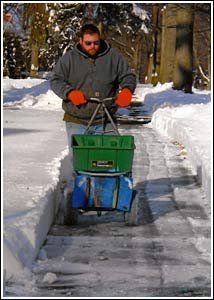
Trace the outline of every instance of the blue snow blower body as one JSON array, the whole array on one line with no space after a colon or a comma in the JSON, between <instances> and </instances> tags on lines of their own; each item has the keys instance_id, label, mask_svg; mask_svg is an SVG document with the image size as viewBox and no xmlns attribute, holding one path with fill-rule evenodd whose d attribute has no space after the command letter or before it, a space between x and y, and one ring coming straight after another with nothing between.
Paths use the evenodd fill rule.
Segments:
<instances>
[{"instance_id":1,"label":"blue snow blower body","mask_svg":"<svg viewBox=\"0 0 214 300\"><path fill-rule=\"evenodd\" d=\"M76 176L75 181L72 202L72 207L75 208L90 210L112 210L114 209L128 212L130 211L132 196L133 188L132 177L129 175L121 175L112 177L80 174Z\"/></svg>"}]
</instances>

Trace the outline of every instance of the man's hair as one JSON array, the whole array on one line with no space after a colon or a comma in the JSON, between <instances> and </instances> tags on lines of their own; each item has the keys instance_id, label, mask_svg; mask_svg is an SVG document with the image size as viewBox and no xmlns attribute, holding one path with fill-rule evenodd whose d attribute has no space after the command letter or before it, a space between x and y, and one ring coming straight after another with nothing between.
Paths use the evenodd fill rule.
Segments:
<instances>
[{"instance_id":1,"label":"man's hair","mask_svg":"<svg viewBox=\"0 0 214 300\"><path fill-rule=\"evenodd\" d=\"M100 32L98 28L95 25L91 24L86 24L84 25L83 25L80 31L80 37L83 38L83 35L87 33L89 34L93 34L97 33L100 37Z\"/></svg>"}]
</instances>

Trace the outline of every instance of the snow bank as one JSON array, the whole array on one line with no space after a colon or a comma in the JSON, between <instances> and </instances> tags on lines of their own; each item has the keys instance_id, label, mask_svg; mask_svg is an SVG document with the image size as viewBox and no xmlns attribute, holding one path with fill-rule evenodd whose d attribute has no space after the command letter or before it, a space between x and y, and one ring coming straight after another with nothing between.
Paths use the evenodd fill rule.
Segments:
<instances>
[{"instance_id":1,"label":"snow bank","mask_svg":"<svg viewBox=\"0 0 214 300\"><path fill-rule=\"evenodd\" d=\"M44 241L58 209L60 200L61 190L61 182L67 180L64 173L69 159L67 145L67 138L64 123L62 120L63 113L57 111L41 110L22 107L21 109L17 109L17 106L11 106L10 110L7 106L4 112L4 162L3 167L4 181L3 190L4 220L3 224L4 228L4 244L3 251L4 259L3 261L6 272L6 280L13 277L19 280L23 277L27 276L38 253L40 247Z\"/></svg>"},{"instance_id":2,"label":"snow bank","mask_svg":"<svg viewBox=\"0 0 214 300\"><path fill-rule=\"evenodd\" d=\"M211 133L211 102L206 104L196 104L184 105L181 107L172 107L160 108L155 111L153 115L151 125L159 132L164 135L169 137L173 140L178 142L184 145L187 151L187 155L196 171L198 176L199 181L202 185L205 191L207 198L211 201L211 173L212 175L211 166Z\"/></svg>"},{"instance_id":3,"label":"snow bank","mask_svg":"<svg viewBox=\"0 0 214 300\"><path fill-rule=\"evenodd\" d=\"M18 108L29 107L33 109L37 109L58 111L62 111L61 105L62 101L50 88L49 81L42 79L8 79L3 81L4 97L3 96L4 107L14 107Z\"/></svg>"},{"instance_id":4,"label":"snow bank","mask_svg":"<svg viewBox=\"0 0 214 300\"><path fill-rule=\"evenodd\" d=\"M49 169L52 174L52 178L50 178L50 183L47 188L44 184L44 190L33 202L37 202L26 214L23 209L18 218L11 217L11 213L4 217L4 268L6 271L6 279L13 277L13 279L19 279L26 277L38 253L39 249L43 243L56 215L59 205L61 190L61 185L62 181L67 179L64 176L66 168L65 167L68 163L68 151L66 150L51 162L52 167ZM28 199L29 193L25 193L26 202L32 199ZM41 165L40 172L43 172ZM48 161L46 165L49 165Z\"/></svg>"}]
</instances>

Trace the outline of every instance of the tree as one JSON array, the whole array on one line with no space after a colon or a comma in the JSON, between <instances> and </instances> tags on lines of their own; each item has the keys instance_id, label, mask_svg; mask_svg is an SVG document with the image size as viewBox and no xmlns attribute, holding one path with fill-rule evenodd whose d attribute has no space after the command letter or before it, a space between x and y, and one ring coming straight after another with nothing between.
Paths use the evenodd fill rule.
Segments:
<instances>
[{"instance_id":1,"label":"tree","mask_svg":"<svg viewBox=\"0 0 214 300\"><path fill-rule=\"evenodd\" d=\"M175 58L175 54L176 32L176 24L175 22L176 18L176 14L178 9L177 5L173 4L168 4L168 5L162 8L161 11L161 18L162 22L161 27L162 27L160 39L160 59L159 78L158 78L160 83L163 83L172 81L174 66Z\"/></svg>"},{"instance_id":2,"label":"tree","mask_svg":"<svg viewBox=\"0 0 214 300\"><path fill-rule=\"evenodd\" d=\"M172 77L174 65L175 48L175 44L176 28L175 20L177 5L173 4L152 4L152 27L153 29L152 34L152 38L153 48L150 54L149 67L147 74L146 82L156 84L159 82L161 83L168 82L172 81Z\"/></svg>"},{"instance_id":3,"label":"tree","mask_svg":"<svg viewBox=\"0 0 214 300\"><path fill-rule=\"evenodd\" d=\"M81 20L83 16L83 4L77 3L47 3L49 13L48 26L48 33L46 41L46 46L40 54L40 61L43 62L44 66L48 71L52 70L56 62L67 50L72 49L77 41L77 33L81 25Z\"/></svg>"},{"instance_id":4,"label":"tree","mask_svg":"<svg viewBox=\"0 0 214 300\"><path fill-rule=\"evenodd\" d=\"M188 91L188 87L182 87L182 83L178 84L178 80L182 80L187 83L186 77L187 72L179 73L179 57L183 59L181 40L180 35L189 36L185 31L193 26L193 53L189 52L189 59L193 60L188 65L190 69L192 63L192 74L194 78L194 87L210 88L211 48L211 5L207 3L182 4L160 3L151 4L141 3L69 3L49 2L45 4L41 3L12 3L4 3L5 14L13 15L14 33L4 30L3 57L4 69L9 76L16 76L24 71L31 71L31 77L37 76L39 68L47 71L51 71L56 62L68 49L72 49L79 38L78 33L80 27L87 22L91 22L98 26L104 39L108 41L111 46L117 48L125 57L135 71L138 82L143 82L155 84L174 81L174 87ZM177 11L180 15L182 10L187 10L190 6L194 10L189 18L194 18L190 26L188 17L184 27L176 25ZM187 45L185 38L182 45ZM37 66L33 71L30 66ZM190 70L188 78L191 78ZM7 71L10 65L10 72Z\"/></svg>"},{"instance_id":5,"label":"tree","mask_svg":"<svg viewBox=\"0 0 214 300\"><path fill-rule=\"evenodd\" d=\"M25 3L23 9L23 27L26 31L30 29L30 37L29 42L31 45L31 59L30 78L34 78L38 77L39 61L39 51L41 47L45 45L47 35L47 31L48 17L49 17L47 9L46 4L40 3Z\"/></svg>"},{"instance_id":6,"label":"tree","mask_svg":"<svg viewBox=\"0 0 214 300\"><path fill-rule=\"evenodd\" d=\"M193 8L192 4L185 4L183 5L179 5L179 9L177 10L176 23L176 36L175 57L175 61L173 79L173 89L183 90L187 93L192 93L193 75L193 25L194 17Z\"/></svg>"},{"instance_id":7,"label":"tree","mask_svg":"<svg viewBox=\"0 0 214 300\"><path fill-rule=\"evenodd\" d=\"M10 3L4 3L3 20L4 21L3 26L3 72L4 76L8 76L11 78L22 78L22 73L26 67L25 61L26 62L25 56L26 50L25 45L25 41L17 25L19 25L17 16L20 14L21 10L20 6L18 4Z\"/></svg>"},{"instance_id":8,"label":"tree","mask_svg":"<svg viewBox=\"0 0 214 300\"><path fill-rule=\"evenodd\" d=\"M158 79L157 75L159 74L160 64L160 34L161 32L159 22L160 14L159 9L160 11L160 8L158 4L152 4L152 15L151 19L152 31L151 35L152 45L151 50L149 54L149 58L147 70L145 78L145 83L150 84L152 83L157 85Z\"/></svg>"},{"instance_id":9,"label":"tree","mask_svg":"<svg viewBox=\"0 0 214 300\"><path fill-rule=\"evenodd\" d=\"M210 89L211 67L211 9L211 4L205 3L194 3L194 34L193 38L194 66L194 86L198 88L205 88Z\"/></svg>"}]
</instances>

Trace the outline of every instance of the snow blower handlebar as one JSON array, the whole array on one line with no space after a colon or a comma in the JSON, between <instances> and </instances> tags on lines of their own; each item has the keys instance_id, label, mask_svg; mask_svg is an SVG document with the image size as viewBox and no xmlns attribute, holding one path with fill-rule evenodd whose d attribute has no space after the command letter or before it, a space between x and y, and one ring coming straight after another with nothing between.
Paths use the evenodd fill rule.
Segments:
<instances>
[{"instance_id":1,"label":"snow blower handlebar","mask_svg":"<svg viewBox=\"0 0 214 300\"><path fill-rule=\"evenodd\" d=\"M93 97L90 98L86 100L90 101L88 102L92 101L91 102L103 103L108 101L112 101L116 99L116 97L110 97L101 99Z\"/></svg>"},{"instance_id":2,"label":"snow blower handlebar","mask_svg":"<svg viewBox=\"0 0 214 300\"><path fill-rule=\"evenodd\" d=\"M115 100L115 97L110 97L108 98L101 99L97 98L90 98L86 100L90 102L97 102L97 106L90 120L89 121L84 134L88 133L89 130L94 121L95 117L100 109L101 107L105 113L110 121L114 130L110 130L116 133L117 135L121 135L120 134L109 112L105 104L105 102ZM105 131L102 131L102 133L105 133ZM89 131L93 131L95 130L91 130Z\"/></svg>"}]
</instances>

